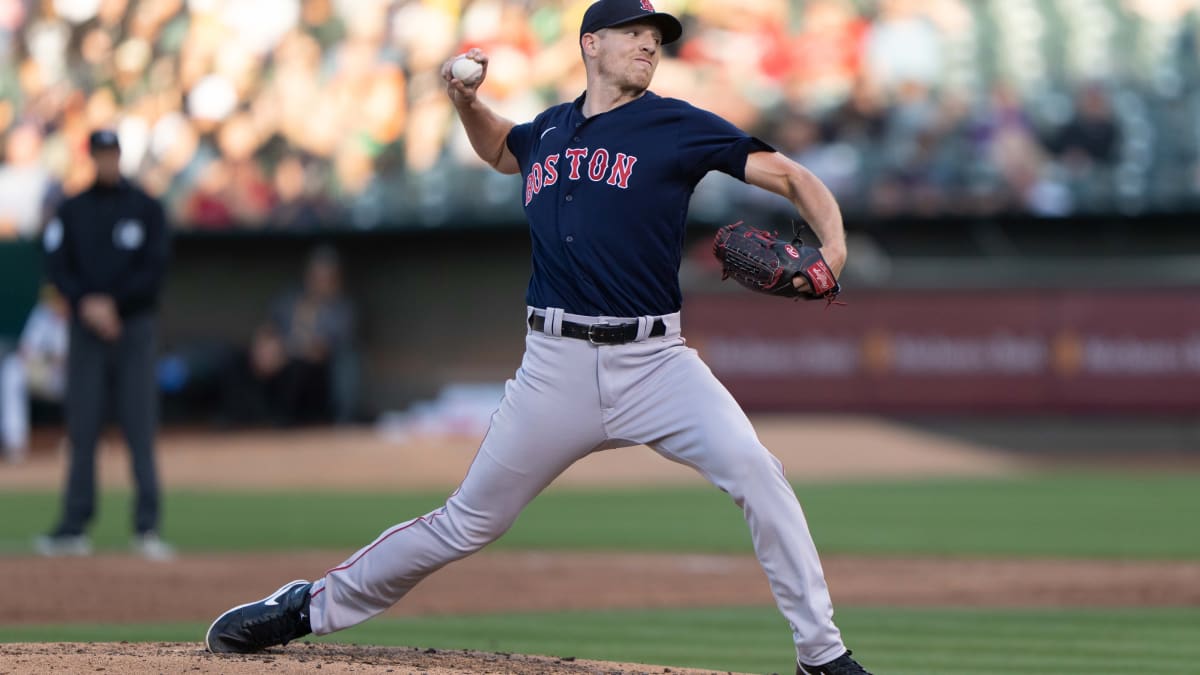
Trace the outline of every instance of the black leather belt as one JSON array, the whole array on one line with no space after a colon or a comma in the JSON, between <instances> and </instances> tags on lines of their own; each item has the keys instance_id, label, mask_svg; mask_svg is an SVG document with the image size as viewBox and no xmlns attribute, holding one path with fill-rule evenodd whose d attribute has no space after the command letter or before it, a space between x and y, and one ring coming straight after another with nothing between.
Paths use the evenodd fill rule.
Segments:
<instances>
[{"instance_id":1,"label":"black leather belt","mask_svg":"<svg viewBox=\"0 0 1200 675\"><path fill-rule=\"evenodd\" d=\"M593 344L602 345L610 345L623 344L635 341L638 334L638 323L609 324L611 323L583 324L563 320L561 324L561 336L566 337L587 340ZM657 337L665 335L666 327L662 319L655 319L648 337ZM544 331L545 323L545 316L534 314L529 319L529 326L536 331Z\"/></svg>"}]
</instances>

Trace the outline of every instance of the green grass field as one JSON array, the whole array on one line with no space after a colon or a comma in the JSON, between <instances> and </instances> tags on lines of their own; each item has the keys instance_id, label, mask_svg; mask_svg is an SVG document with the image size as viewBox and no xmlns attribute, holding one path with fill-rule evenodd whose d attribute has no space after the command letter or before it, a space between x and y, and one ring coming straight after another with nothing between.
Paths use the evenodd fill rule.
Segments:
<instances>
[{"instance_id":1,"label":"green grass field","mask_svg":"<svg viewBox=\"0 0 1200 675\"><path fill-rule=\"evenodd\" d=\"M1156 473L1131 476L1062 473L1007 479L796 485L823 553L1200 560L1200 537L1190 536L1200 504L1200 475ZM843 607L837 617L852 646L875 673L945 675L1021 672L1040 673L1200 673L1200 608L1051 610L862 608ZM338 642L512 651L765 673L786 671L791 656L788 629L774 607L697 610L552 613L375 620L333 637ZM498 548L722 552L749 552L749 538L739 512L723 494L711 489L675 488L600 492L555 490L536 499ZM326 549L344 552L360 547L389 525L439 506L445 494L269 494L172 492L166 498L166 534L186 551L224 551ZM0 641L199 640L204 624L166 624L149 626L54 626L0 627ZM29 538L49 525L58 503L54 493L1 493L0 547L9 552L27 552ZM128 494L104 494L95 536L100 547L123 551L128 540Z\"/></svg>"},{"instance_id":2,"label":"green grass field","mask_svg":"<svg viewBox=\"0 0 1200 675\"><path fill-rule=\"evenodd\" d=\"M1110 474L1059 474L1006 479L846 484L800 484L796 486L821 550L827 553L1188 559L1200 558L1200 537L1191 536L1200 507L1200 474L1152 474L1123 477ZM702 487L605 491L552 490L535 500L496 547L511 549L750 552L749 536L739 510L720 491ZM447 494L356 494L170 492L165 499L165 534L185 551L244 551L317 549L354 550L373 539L382 529L440 506ZM0 551L28 551L30 538L51 525L57 509L57 494L16 492L0 494L0 513L18 515L0 520ZM128 538L129 496L110 492L101 499L99 520L93 534L99 547L125 550Z\"/></svg>"},{"instance_id":3,"label":"green grass field","mask_svg":"<svg viewBox=\"0 0 1200 675\"><path fill-rule=\"evenodd\" d=\"M1019 672L1094 675L1136 672L1160 675L1194 675L1200 656L1200 642L1195 639L1200 609L1022 610L901 609L852 607L838 611L838 622L865 663L880 675L975 675ZM528 653L762 673L780 672L785 675L792 655L788 631L773 607L675 610L583 612L375 620L321 641ZM201 622L151 625L0 628L0 641L196 641L207 626Z\"/></svg>"}]
</instances>

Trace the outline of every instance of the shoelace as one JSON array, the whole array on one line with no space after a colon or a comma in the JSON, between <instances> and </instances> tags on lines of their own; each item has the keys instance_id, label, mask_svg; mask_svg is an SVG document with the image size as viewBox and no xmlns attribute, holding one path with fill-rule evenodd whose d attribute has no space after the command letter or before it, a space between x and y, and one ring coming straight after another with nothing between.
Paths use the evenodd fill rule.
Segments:
<instances>
[{"instance_id":1,"label":"shoelace","mask_svg":"<svg viewBox=\"0 0 1200 675\"><path fill-rule=\"evenodd\" d=\"M243 621L243 628L252 629L248 633L263 639L254 641L254 646L259 648L281 644L285 644L297 636L303 623L303 616L297 608L293 607L292 598L288 597L273 611L263 613L250 620Z\"/></svg>"},{"instance_id":2,"label":"shoelace","mask_svg":"<svg viewBox=\"0 0 1200 675\"><path fill-rule=\"evenodd\" d=\"M848 651L844 655L830 664L825 670L830 675L871 675L866 670L851 657L852 652Z\"/></svg>"},{"instance_id":3,"label":"shoelace","mask_svg":"<svg viewBox=\"0 0 1200 675\"><path fill-rule=\"evenodd\" d=\"M248 632L256 638L254 646L259 647L276 645L290 641L295 635L298 622L291 617L291 612L281 607L282 611L260 616L253 620L244 622L243 627L254 629Z\"/></svg>"},{"instance_id":4,"label":"shoelace","mask_svg":"<svg viewBox=\"0 0 1200 675\"><path fill-rule=\"evenodd\" d=\"M844 655L835 660L820 667L804 667L805 672L810 672L808 668L812 668L811 672L826 675L872 675L853 659L849 650Z\"/></svg>"}]
</instances>

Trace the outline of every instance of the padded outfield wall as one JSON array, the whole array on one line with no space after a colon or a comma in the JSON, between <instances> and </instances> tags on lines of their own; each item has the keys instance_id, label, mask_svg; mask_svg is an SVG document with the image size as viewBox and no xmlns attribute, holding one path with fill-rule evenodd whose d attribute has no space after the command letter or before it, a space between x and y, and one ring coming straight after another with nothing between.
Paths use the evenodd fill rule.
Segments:
<instances>
[{"instance_id":1,"label":"padded outfield wall","mask_svg":"<svg viewBox=\"0 0 1200 675\"><path fill-rule=\"evenodd\" d=\"M1163 288L1155 291L976 289L959 291L859 291L845 294L847 305L822 309L809 304L789 310L770 299L707 295L690 298L685 330L714 371L747 409L762 410L878 411L908 413L1067 412L1193 413L1200 409L1200 290Z\"/></svg>"},{"instance_id":2,"label":"padded outfield wall","mask_svg":"<svg viewBox=\"0 0 1200 675\"><path fill-rule=\"evenodd\" d=\"M901 413L1080 412L1189 413L1200 409L1200 253L1190 227L1120 221L1112 224L1019 221L995 226L983 236L977 226L924 223L851 228L853 256L845 277L847 306L831 307L756 297L730 282L722 283L707 248L709 228L693 226L684 271L685 335L749 410L895 411ZM448 382L499 382L513 374L523 347L523 294L529 271L529 236L518 226L475 230L400 230L340 233L322 236L266 234L190 235L177 237L162 313L163 352L200 353L215 346L244 345L274 295L299 279L306 253L317 243L334 243L344 259L347 288L358 304L365 414L397 409L434 395ZM10 340L37 291L38 247L12 243L1 246L4 326ZM979 242L1007 241L1001 255Z\"/></svg>"}]
</instances>

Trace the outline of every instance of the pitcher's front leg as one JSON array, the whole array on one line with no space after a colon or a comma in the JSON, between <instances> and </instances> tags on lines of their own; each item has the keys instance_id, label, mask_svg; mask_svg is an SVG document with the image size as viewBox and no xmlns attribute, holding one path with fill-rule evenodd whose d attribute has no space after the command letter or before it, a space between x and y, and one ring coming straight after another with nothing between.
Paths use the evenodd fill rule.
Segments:
<instances>
[{"instance_id":1,"label":"pitcher's front leg","mask_svg":"<svg viewBox=\"0 0 1200 675\"><path fill-rule=\"evenodd\" d=\"M622 404L618 417L622 437L643 441L668 458L694 467L718 488L728 493L744 512L758 560L765 572L780 611L791 625L799 659L805 663L824 663L846 652L839 631L833 621L833 607L819 557L802 509L779 461L762 445L744 411L693 350L680 347L660 357ZM663 392L669 392L670 405L662 405Z\"/></svg>"}]
</instances>

